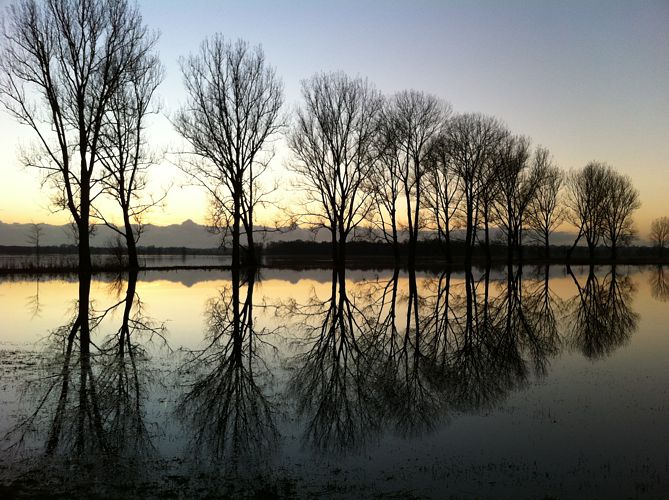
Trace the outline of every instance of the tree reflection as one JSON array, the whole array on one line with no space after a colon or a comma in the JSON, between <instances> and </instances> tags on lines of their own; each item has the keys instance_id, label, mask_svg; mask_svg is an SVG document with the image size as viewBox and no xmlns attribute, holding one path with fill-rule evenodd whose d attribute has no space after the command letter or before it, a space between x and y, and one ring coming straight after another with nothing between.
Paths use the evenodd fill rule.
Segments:
<instances>
[{"instance_id":1,"label":"tree reflection","mask_svg":"<svg viewBox=\"0 0 669 500\"><path fill-rule=\"evenodd\" d=\"M326 300L320 300L314 292L308 303L299 305L293 301L283 306L282 314L291 317L298 322L303 334L301 341L304 351L293 360L296 369L289 383L289 393L297 402L298 413L307 420L304 440L322 451L340 451L361 447L378 432L380 424L378 395L374 384L374 364L375 349L371 326L365 313L347 294L345 270L333 268L330 295Z\"/></svg>"},{"instance_id":2,"label":"tree reflection","mask_svg":"<svg viewBox=\"0 0 669 500\"><path fill-rule=\"evenodd\" d=\"M494 298L491 293L490 274L488 270L477 280L471 270L466 270L460 292L455 294L451 310L453 324L448 330L445 374L447 381L445 393L451 407L461 411L474 411L490 407L501 399L515 386L526 379L527 374L522 357L519 351L516 310L519 304L516 281L510 278L503 292Z\"/></svg>"},{"instance_id":3,"label":"tree reflection","mask_svg":"<svg viewBox=\"0 0 669 500\"><path fill-rule=\"evenodd\" d=\"M492 282L489 270L477 279L470 269L455 283L450 272L419 281L412 270L403 283L397 269L389 279L355 284L349 292L342 270L333 270L330 297L321 301L314 292L307 303L284 305L284 314L292 318L303 335L304 352L294 359L296 370L290 384L290 392L297 399L299 412L309 420L304 440L320 449L339 451L363 446L383 430L392 429L404 436L428 432L455 411L473 412L492 407L525 382L533 371L537 377L545 374L549 359L559 353L560 341L554 309L556 299L546 280L523 283L521 272L509 268L506 279Z\"/></svg>"},{"instance_id":4,"label":"tree reflection","mask_svg":"<svg viewBox=\"0 0 669 500\"><path fill-rule=\"evenodd\" d=\"M619 276L615 266L602 278L598 277L591 265L583 287L570 268L568 271L578 291L577 295L571 299L568 305L568 320L572 327L567 339L569 345L581 351L584 356L593 359L601 358L609 355L618 348L626 344L637 327L639 316L632 308L632 299L636 290L630 276Z\"/></svg>"},{"instance_id":5,"label":"tree reflection","mask_svg":"<svg viewBox=\"0 0 669 500\"><path fill-rule=\"evenodd\" d=\"M100 349L100 354L103 361L98 378L101 396L106 403L105 408L106 430L110 444L117 454L136 456L153 450L150 433L146 427L144 406L148 384L152 371L149 367L151 361L145 345L154 338L167 346L164 325L155 322L144 314L144 306L136 292L137 280L137 271L131 271L128 280L125 299L122 305L122 319L120 328L113 334L106 338Z\"/></svg>"},{"instance_id":6,"label":"tree reflection","mask_svg":"<svg viewBox=\"0 0 669 500\"><path fill-rule=\"evenodd\" d=\"M665 268L661 265L656 267L655 272L651 274L650 283L652 296L658 300L665 302L669 301L669 274L665 272Z\"/></svg>"},{"instance_id":7,"label":"tree reflection","mask_svg":"<svg viewBox=\"0 0 669 500\"><path fill-rule=\"evenodd\" d=\"M239 270L233 268L231 284L220 291L218 296L209 300L206 309L206 345L203 349L191 352L180 373L195 378L188 383L189 388L179 404L179 412L190 421L194 435L193 444L198 453L205 452L214 464L224 462L234 470L241 463L248 463L265 455L275 447L277 436L273 409L259 381L268 371L258 351L262 333L255 330L253 312L254 274L248 274L241 280ZM242 288L246 288L244 300L240 301Z\"/></svg>"},{"instance_id":8,"label":"tree reflection","mask_svg":"<svg viewBox=\"0 0 669 500\"><path fill-rule=\"evenodd\" d=\"M437 361L440 340L423 318L421 309L424 305L419 293L415 271L410 270L408 274L408 294L404 297L399 297L397 292L398 270L394 275L392 281L393 285L392 302L388 315L392 320L386 329L377 329L383 354L380 358L380 383L385 419L403 435L414 435L433 429L444 413L444 402L440 392L443 368ZM400 308L400 301L406 305L405 314L398 320L395 310ZM431 338L427 337L426 332L432 333Z\"/></svg>"},{"instance_id":9,"label":"tree reflection","mask_svg":"<svg viewBox=\"0 0 669 500\"><path fill-rule=\"evenodd\" d=\"M129 275L125 298L107 309L96 311L91 305L91 275L79 276L78 298L70 321L50 333L42 367L44 375L28 388L28 393L37 395L35 407L7 434L13 450L26 452L38 461L34 473L40 473L43 460L51 458L56 475L65 464L80 464L83 474L77 480L83 480L100 467L111 474L110 462L119 457L129 458L143 456L151 449L151 438L145 423L146 412L144 406L149 376L148 357L144 345L156 335L164 341L164 326L153 322L144 315L136 290L137 273ZM120 328L106 337L102 332L105 319L111 320L111 313L119 308L123 310ZM102 335L101 342L94 341L93 335Z\"/></svg>"}]
</instances>

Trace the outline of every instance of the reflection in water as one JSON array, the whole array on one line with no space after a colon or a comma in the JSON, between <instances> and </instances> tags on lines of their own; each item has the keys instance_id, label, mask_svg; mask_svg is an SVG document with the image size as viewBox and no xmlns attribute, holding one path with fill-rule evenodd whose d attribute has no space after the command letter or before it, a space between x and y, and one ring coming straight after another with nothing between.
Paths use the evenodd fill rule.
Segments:
<instances>
[{"instance_id":1,"label":"reflection in water","mask_svg":"<svg viewBox=\"0 0 669 500\"><path fill-rule=\"evenodd\" d=\"M326 451L341 451L362 447L378 436L381 430L393 429L404 437L429 431L456 411L473 412L493 406L526 381L532 370L538 377L546 374L548 360L559 353L560 341L554 308L557 300L549 288L547 273L543 280L524 286L520 272L509 269L506 280L497 281L498 293L492 294L489 271L476 280L470 270L463 279L454 284L449 272L425 281L421 290L414 272L409 271L407 284L400 289L400 272L396 269L388 281L362 282L348 291L344 271L333 270L329 297L322 301L314 292L305 304L290 302L281 308L285 318L291 318L303 333L304 351L293 359L295 371L289 386L300 413L307 421L304 440L316 448Z\"/></svg>"},{"instance_id":2,"label":"reflection in water","mask_svg":"<svg viewBox=\"0 0 669 500\"><path fill-rule=\"evenodd\" d=\"M149 370L149 360L143 345L157 337L164 341L164 326L153 322L143 314L141 303L136 294L137 274L131 274L127 280L126 298L101 311L94 311L90 301L91 275L80 275L78 298L70 321L51 332L48 349L44 353L43 376L29 388L29 392L36 395L37 404L8 434L15 451L34 451L25 448L36 448L38 463L32 466L35 473L41 473L46 460L58 470L68 464L81 468L83 474L75 480L89 479L92 471L101 467L106 475L113 476L113 462L119 459L139 458L146 455L152 448L150 435L144 422ZM103 321L119 308L123 310L120 328L107 335L100 331ZM101 341L93 340L95 335L101 335ZM106 456L104 463L99 459Z\"/></svg>"},{"instance_id":3,"label":"reflection in water","mask_svg":"<svg viewBox=\"0 0 669 500\"><path fill-rule=\"evenodd\" d=\"M238 465L265 457L275 448L277 436L272 407L259 382L265 368L258 346L261 333L254 329L253 298L255 274L246 275L242 283L238 270L233 270L231 284L219 291L219 295L209 300L206 310L206 345L202 350L189 352L189 357L180 370L188 379L188 392L183 396L179 405L179 411L190 423L195 451L200 454L204 453L211 463L224 464L231 469L236 469ZM243 302L239 299L244 286L246 290Z\"/></svg>"},{"instance_id":4,"label":"reflection in water","mask_svg":"<svg viewBox=\"0 0 669 500\"><path fill-rule=\"evenodd\" d=\"M156 323L145 315L142 302L136 292L137 276L136 270L129 277L123 308L121 325L116 333L107 337L100 349L99 390L101 397L106 403L105 422L109 442L116 454L127 456L139 456L153 449L151 438L145 423L144 403L146 398L146 388L151 372L146 344L154 339L160 340L163 344L167 345L164 325Z\"/></svg>"},{"instance_id":5,"label":"reflection in water","mask_svg":"<svg viewBox=\"0 0 669 500\"><path fill-rule=\"evenodd\" d=\"M38 276L35 280L35 294L28 297L27 302L27 307L31 315L31 319L34 319L40 317L42 312L42 306L40 300L40 288L41 276Z\"/></svg>"},{"instance_id":6,"label":"reflection in water","mask_svg":"<svg viewBox=\"0 0 669 500\"><path fill-rule=\"evenodd\" d=\"M345 270L335 268L332 272L331 295L325 300L320 300L314 293L308 303L302 305L292 301L280 308L279 313L299 321L305 350L294 360L296 369L290 382L288 391L297 401L298 413L307 420L304 439L318 449L332 451L354 449L373 436L379 428L376 388L372 384L371 372L373 365L374 348L368 321L364 313L347 294Z\"/></svg>"},{"instance_id":7,"label":"reflection in water","mask_svg":"<svg viewBox=\"0 0 669 500\"><path fill-rule=\"evenodd\" d=\"M665 267L660 265L656 267L655 271L651 275L650 283L651 285L652 296L657 299L664 302L669 301L669 273L665 271Z\"/></svg>"},{"instance_id":8,"label":"reflection in water","mask_svg":"<svg viewBox=\"0 0 669 500\"><path fill-rule=\"evenodd\" d=\"M568 302L568 321L572 329L567 335L568 344L582 352L584 356L595 359L607 356L620 347L626 344L637 327L639 316L632 308L632 300L635 288L630 276L620 276L614 266L603 278L598 277L591 266L584 286L583 287L570 269L569 272L579 293Z\"/></svg>"},{"instance_id":9,"label":"reflection in water","mask_svg":"<svg viewBox=\"0 0 669 500\"><path fill-rule=\"evenodd\" d=\"M580 279L569 270L577 294L565 300L553 290L548 268L538 270L536 275L524 275L522 269L509 267L494 271L445 272L427 277L396 269L383 279L347 280L345 270L335 269L320 295L314 287L304 299L262 297L277 306L274 318L254 303L258 276L236 272L206 303L204 341L199 349L187 351L175 375L175 386L163 401L178 401L177 413L190 446L188 455L169 457L194 468L187 476L195 479L192 488L245 493L230 486L245 479L266 481L282 442L278 428L297 429L306 452L345 454L368 451L391 432L407 439L428 433L461 416L496 410L513 391L550 372L551 362L566 345L591 358L602 358L628 342L640 319L631 307L636 290L630 277L613 270L599 277L592 268ZM12 448L40 456L29 467L38 474L46 463L57 464L64 482L89 481L92 475L108 484L154 473L163 479L175 469L161 470L167 457L147 414L157 369L148 344L155 339L165 343L165 326L148 318L137 292L137 274L112 284L107 291L118 298L106 310L93 307L90 276L79 278L79 296L68 322L51 333L42 365L44 375L30 389L34 405L8 435ZM666 296L667 281L660 267L651 284L656 297ZM274 347L286 338L294 339L289 350Z\"/></svg>"}]
</instances>

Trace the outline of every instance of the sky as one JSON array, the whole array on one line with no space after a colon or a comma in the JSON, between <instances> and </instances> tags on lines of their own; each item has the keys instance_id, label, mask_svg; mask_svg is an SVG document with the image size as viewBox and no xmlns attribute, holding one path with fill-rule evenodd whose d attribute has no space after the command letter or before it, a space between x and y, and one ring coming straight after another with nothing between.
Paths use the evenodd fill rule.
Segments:
<instances>
[{"instance_id":1,"label":"sky","mask_svg":"<svg viewBox=\"0 0 669 500\"><path fill-rule=\"evenodd\" d=\"M177 58L196 51L204 37L219 32L229 39L244 38L253 45L261 44L268 59L284 82L287 117L300 102L300 81L316 72L340 70L367 78L386 94L412 88L432 93L450 102L455 112L481 112L499 117L515 132L531 137L534 144L549 147L557 164L567 170L584 166L590 160L602 161L629 175L640 192L642 205L635 218L642 237L647 233L652 219L669 213L669 0L458 1L372 1L204 1L143 0L138 3L146 24L161 33L158 48L167 75L159 91L163 115L157 118L150 132L155 148L168 151L183 147L167 118L186 100ZM38 171L22 169L17 158L18 146L29 144L34 138L0 110L0 220L4 222L66 223L66 213L52 213ZM164 207L151 215L151 221L158 224L179 223L187 219L204 222L206 214L206 197L202 191L190 185L169 158L151 173L153 187L172 186ZM272 177L284 179L288 153L279 143L272 167ZM290 197L290 184L285 182L280 198ZM0 0L2 9L11 2Z\"/></svg>"}]
</instances>

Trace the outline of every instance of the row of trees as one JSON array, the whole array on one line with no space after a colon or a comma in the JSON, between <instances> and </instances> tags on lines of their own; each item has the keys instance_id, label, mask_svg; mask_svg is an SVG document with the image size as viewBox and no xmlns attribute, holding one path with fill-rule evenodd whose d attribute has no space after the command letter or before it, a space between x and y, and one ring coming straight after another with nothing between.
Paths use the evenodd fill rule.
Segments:
<instances>
[{"instance_id":1,"label":"row of trees","mask_svg":"<svg viewBox=\"0 0 669 500\"><path fill-rule=\"evenodd\" d=\"M435 96L414 90L400 92L386 99L365 80L338 73L317 75L303 83L304 105L298 110L296 123L289 132L289 144L296 157L290 168L299 175L298 185L306 194L301 217L316 227L326 227L332 232L333 256L343 263L347 236L357 227L369 224L395 248L395 257L399 258L400 233L406 232L409 245L409 264L414 264L416 243L421 229L435 231L450 259L450 243L453 229L463 229L467 260L471 260L473 248L478 242L484 246L490 260L491 228L499 229L505 238L510 258L521 257L523 232L527 230L544 246L548 258L550 234L567 221L579 229L574 246L584 237L592 255L599 242L604 240L610 247L615 258L618 245L631 241L635 234L632 215L640 207L639 195L630 178L599 162L590 162L584 169L566 174L554 163L546 147L532 148L528 137L515 135L497 118L477 113L452 115L450 106Z\"/></svg>"},{"instance_id":2,"label":"row of trees","mask_svg":"<svg viewBox=\"0 0 669 500\"><path fill-rule=\"evenodd\" d=\"M615 257L616 248L634 236L632 214L639 206L639 195L629 178L596 161L567 176L555 165L547 148L532 148L529 138L515 135L498 119L478 113L453 114L449 104L435 96L410 89L385 98L369 81L339 72L318 74L302 82L302 101L285 136L293 157L289 164L301 197L286 208L289 223L330 231L333 261L344 263L347 239L364 233L391 242L399 261L399 241L408 238L409 264L414 264L420 230L432 230L443 243L447 258L454 229L463 229L468 263L475 245L483 244L490 259L491 229L496 228L504 234L510 258L522 256L523 233L528 231L549 250L549 235L566 220L579 229L575 245L584 237L592 255L600 240L608 243ZM146 128L149 115L157 111L153 96L164 75L155 50L157 35L147 29L137 8L126 1L96 0L46 1L24 0L9 8L5 33L0 91L5 107L22 123L33 128L40 146L22 157L25 163L42 169L57 188L56 205L69 212L77 229L81 270L90 271L89 234L94 223L106 223L125 239L130 267L138 268L137 245L145 213L163 199L145 193L147 168L158 160L147 145ZM275 141L285 129L282 83L260 49L241 40L233 44L217 34L203 42L198 53L180 60L188 100L172 119L175 128L191 147L177 162L208 193L212 201L211 225L231 239L233 264L255 264L254 217L257 209L266 205L274 188L263 184ZM119 228L96 209L95 200L104 195L117 201L124 219Z\"/></svg>"}]
</instances>

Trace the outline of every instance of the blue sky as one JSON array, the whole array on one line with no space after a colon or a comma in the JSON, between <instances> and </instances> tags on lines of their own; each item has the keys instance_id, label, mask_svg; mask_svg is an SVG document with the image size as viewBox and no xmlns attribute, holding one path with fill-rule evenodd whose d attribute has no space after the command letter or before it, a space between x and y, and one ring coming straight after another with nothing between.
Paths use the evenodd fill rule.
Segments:
<instances>
[{"instance_id":1,"label":"blue sky","mask_svg":"<svg viewBox=\"0 0 669 500\"><path fill-rule=\"evenodd\" d=\"M515 132L529 135L535 143L547 146L564 169L579 167L593 159L604 161L632 176L641 193L643 205L638 217L640 229L646 231L650 219L669 212L664 196L669 189L669 1L373 1L169 1L143 0L139 5L148 26L161 32L159 50L168 74L160 91L166 114L172 113L184 99L177 58L196 50L203 37L218 32L231 39L242 37L254 44L262 44L269 62L274 65L285 83L287 110L299 102L299 81L318 71L340 70L367 77L386 93L411 87L437 94L450 102L455 111L480 111L501 117ZM20 171L16 161L16 144L22 137L6 116L0 117L0 169L12 171L11 180L29 193L35 191L35 173ZM162 222L204 218L204 202L193 188L178 189L171 197ZM8 201L0 201L0 221L57 218L41 208L35 210L22 200L13 208L11 192ZM155 136L173 141L165 119ZM282 172L281 154L273 168ZM161 171L167 176L175 172L168 166Z\"/></svg>"}]
</instances>

